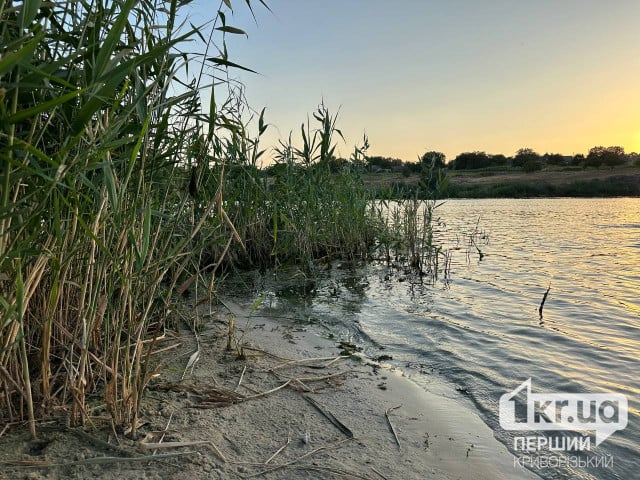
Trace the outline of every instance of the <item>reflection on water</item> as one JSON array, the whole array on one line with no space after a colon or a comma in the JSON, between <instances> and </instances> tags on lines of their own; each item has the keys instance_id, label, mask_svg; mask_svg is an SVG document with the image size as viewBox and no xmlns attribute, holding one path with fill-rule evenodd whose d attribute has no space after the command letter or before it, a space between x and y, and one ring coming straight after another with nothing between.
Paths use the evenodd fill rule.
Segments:
<instances>
[{"instance_id":1,"label":"reflection on water","mask_svg":"<svg viewBox=\"0 0 640 480\"><path fill-rule=\"evenodd\" d=\"M382 346L401 368L414 367L416 382L427 382L435 374L456 386L477 408L502 442L513 443L498 424L498 402L500 395L514 389L530 376L537 392L613 392L627 395L630 407L628 428L617 432L593 451L592 455L613 454L613 468L561 469L539 471L546 478L620 479L637 478L636 459L640 457L640 375L640 199L547 199L523 200L450 200L436 210L443 223L437 233L441 242L454 249L450 277L433 286L412 284L378 266L331 270L303 294L288 296L268 287L265 308L326 327L337 335L365 342L374 350ZM476 236L482 255L474 248L467 248L469 233L478 227L486 237ZM551 286L541 320L538 311L544 292Z\"/></svg>"}]
</instances>

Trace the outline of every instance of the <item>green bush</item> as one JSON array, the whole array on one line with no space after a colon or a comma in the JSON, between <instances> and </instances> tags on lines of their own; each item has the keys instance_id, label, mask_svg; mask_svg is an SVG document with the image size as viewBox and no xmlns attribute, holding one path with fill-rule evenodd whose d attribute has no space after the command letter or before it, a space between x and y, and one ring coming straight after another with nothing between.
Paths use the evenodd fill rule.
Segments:
<instances>
[{"instance_id":1,"label":"green bush","mask_svg":"<svg viewBox=\"0 0 640 480\"><path fill-rule=\"evenodd\" d=\"M537 160L532 159L528 159L523 163L522 168L524 172L529 173L541 170L543 166L541 162Z\"/></svg>"}]
</instances>

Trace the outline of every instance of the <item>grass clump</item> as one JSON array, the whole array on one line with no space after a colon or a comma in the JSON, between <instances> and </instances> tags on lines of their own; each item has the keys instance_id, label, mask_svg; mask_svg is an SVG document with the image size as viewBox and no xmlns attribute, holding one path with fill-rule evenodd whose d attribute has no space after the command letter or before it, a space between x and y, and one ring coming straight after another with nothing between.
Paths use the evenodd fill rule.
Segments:
<instances>
[{"instance_id":1,"label":"grass clump","mask_svg":"<svg viewBox=\"0 0 640 480\"><path fill-rule=\"evenodd\" d=\"M238 175L228 175L226 189L228 201L233 201L231 217L242 238L248 238L246 252L236 251L230 258L237 258L240 264L255 266L278 266L293 263L305 266L319 259L329 260L337 257L366 258L373 243L375 216L371 207L370 198L357 170L349 163L334 173L331 168L335 147L334 138L342 136L336 125L336 116L332 116L324 104L313 114L318 127L313 128L309 122L301 127L302 145L294 145L290 136L288 142L282 142L275 150L276 163L268 169L266 174L259 171L253 161L241 161L235 164ZM354 155L363 155L363 149L356 149Z\"/></svg>"}]
</instances>

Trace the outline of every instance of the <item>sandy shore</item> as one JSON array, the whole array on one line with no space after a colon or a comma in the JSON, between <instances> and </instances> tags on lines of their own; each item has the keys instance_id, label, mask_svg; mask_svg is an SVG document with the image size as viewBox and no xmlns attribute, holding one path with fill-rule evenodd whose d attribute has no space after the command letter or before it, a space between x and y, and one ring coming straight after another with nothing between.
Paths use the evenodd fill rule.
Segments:
<instances>
[{"instance_id":1,"label":"sandy shore","mask_svg":"<svg viewBox=\"0 0 640 480\"><path fill-rule=\"evenodd\" d=\"M164 340L160 348L171 347L161 355L159 375L150 386L142 409L144 424L139 431L147 438L133 440L98 427L87 434L71 429L62 432L58 423L41 425L39 441L31 441L24 430L10 428L0 438L0 478L56 479L60 478L213 479L239 478L300 479L348 478L387 479L535 479L539 477L514 465L513 457L475 413L458 403L457 394L438 383L430 393L390 368L367 359L343 358L333 361L342 352L336 339L323 338L307 327L264 318L248 317L238 305L230 305L234 313L206 315L198 339L188 330ZM235 318L234 351L225 352L229 317ZM182 379L183 371L200 344L198 360ZM16 462L46 462L41 468L16 466ZM155 452L159 455L177 454L181 456L146 458ZM153 443L160 443L167 447L153 448ZM245 357L237 358L240 346Z\"/></svg>"}]
</instances>

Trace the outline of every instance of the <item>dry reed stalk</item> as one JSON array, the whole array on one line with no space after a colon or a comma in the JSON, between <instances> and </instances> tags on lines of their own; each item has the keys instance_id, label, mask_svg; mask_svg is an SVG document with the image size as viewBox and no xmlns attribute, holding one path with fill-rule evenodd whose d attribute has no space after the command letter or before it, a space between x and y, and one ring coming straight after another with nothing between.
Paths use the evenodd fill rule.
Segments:
<instances>
[{"instance_id":1,"label":"dry reed stalk","mask_svg":"<svg viewBox=\"0 0 640 480\"><path fill-rule=\"evenodd\" d=\"M250 400L262 397L270 394L280 390L291 384L292 380L291 379L286 381L286 382L279 386L264 392L242 398L240 401L244 402Z\"/></svg>"},{"instance_id":2,"label":"dry reed stalk","mask_svg":"<svg viewBox=\"0 0 640 480\"><path fill-rule=\"evenodd\" d=\"M280 469L289 467L301 461L314 455L319 452L327 450L335 449L340 447L346 442L347 442L353 439L349 438L338 441L335 443L321 446L289 462L282 464L271 467L273 468L268 469L249 475L244 478L251 478L261 476L276 471Z\"/></svg>"},{"instance_id":3,"label":"dry reed stalk","mask_svg":"<svg viewBox=\"0 0 640 480\"><path fill-rule=\"evenodd\" d=\"M388 478L381 473L376 469L373 467L371 467L372 471L378 475L378 476L384 480L388 480Z\"/></svg>"},{"instance_id":4,"label":"dry reed stalk","mask_svg":"<svg viewBox=\"0 0 640 480\"><path fill-rule=\"evenodd\" d=\"M151 350L151 355L156 355L160 353L164 353L165 352L179 347L182 346L182 343L178 343L159 349L157 349Z\"/></svg>"},{"instance_id":5,"label":"dry reed stalk","mask_svg":"<svg viewBox=\"0 0 640 480\"><path fill-rule=\"evenodd\" d=\"M278 456L291 442L291 433L289 430L287 438L287 442L272 454L264 463L264 466L268 464Z\"/></svg>"},{"instance_id":6,"label":"dry reed stalk","mask_svg":"<svg viewBox=\"0 0 640 480\"><path fill-rule=\"evenodd\" d=\"M321 369L326 368L330 366L334 363L340 360L350 358L350 356L340 356L336 357L319 357L306 359L292 360L287 361L279 365L277 365L271 368L270 371L275 371L275 370L292 366L303 366L308 368L312 368ZM319 366L317 365L310 365L309 362L318 362L320 361L328 361L328 363Z\"/></svg>"},{"instance_id":7,"label":"dry reed stalk","mask_svg":"<svg viewBox=\"0 0 640 480\"><path fill-rule=\"evenodd\" d=\"M295 380L301 382L316 382L328 380L342 376L343 376L352 372L348 370L347 371L343 371L332 374L322 376L308 377L292 377L291 380ZM279 374L281 376L285 378L289 378L290 377L283 376Z\"/></svg>"},{"instance_id":8,"label":"dry reed stalk","mask_svg":"<svg viewBox=\"0 0 640 480\"><path fill-rule=\"evenodd\" d=\"M84 465L109 464L117 464L123 462L139 462L160 461L165 459L197 454L199 452L193 451L180 452L154 455L148 455L132 457L109 457L103 456L90 458L82 460L69 462L56 463L44 461L40 462L36 461L14 461L0 462L0 465L10 466L20 468L63 468Z\"/></svg>"},{"instance_id":9,"label":"dry reed stalk","mask_svg":"<svg viewBox=\"0 0 640 480\"><path fill-rule=\"evenodd\" d=\"M162 443L168 430L173 418L174 412L171 412L170 416L164 429L163 430L159 440L158 443ZM153 454L155 455L157 452L157 450L154 450Z\"/></svg>"},{"instance_id":10,"label":"dry reed stalk","mask_svg":"<svg viewBox=\"0 0 640 480\"><path fill-rule=\"evenodd\" d=\"M188 446L192 446L205 445L210 446L222 461L226 463L226 458L218 448L212 441L176 441L178 442L151 443L147 443L141 442L137 445L140 451L154 450L172 448L178 448Z\"/></svg>"},{"instance_id":11,"label":"dry reed stalk","mask_svg":"<svg viewBox=\"0 0 640 480\"><path fill-rule=\"evenodd\" d=\"M246 365L245 365L242 370L241 375L235 388L234 391L235 393L240 388L244 375L246 371Z\"/></svg>"}]
</instances>

